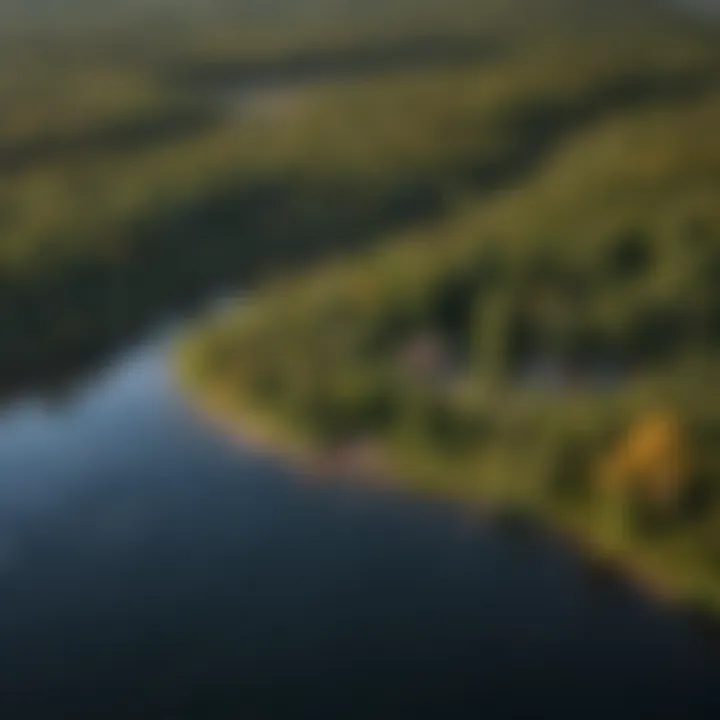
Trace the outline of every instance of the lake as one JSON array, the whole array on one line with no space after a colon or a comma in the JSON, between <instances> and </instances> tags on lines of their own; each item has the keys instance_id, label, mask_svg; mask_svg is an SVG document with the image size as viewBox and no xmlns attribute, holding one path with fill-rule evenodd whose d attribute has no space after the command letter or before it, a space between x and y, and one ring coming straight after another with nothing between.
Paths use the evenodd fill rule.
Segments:
<instances>
[{"instance_id":1,"label":"lake","mask_svg":"<svg viewBox=\"0 0 720 720\"><path fill-rule=\"evenodd\" d=\"M716 717L720 706L720 650L689 618L658 608L615 579L599 576L554 540L532 531L493 524L460 508L343 483L315 484L216 436L198 422L175 391L167 366L171 330L129 349L58 400L24 399L0 413L0 708L1 718L146 718L156 720L327 718L349 719L411 718L602 717Z\"/></svg>"}]
</instances>

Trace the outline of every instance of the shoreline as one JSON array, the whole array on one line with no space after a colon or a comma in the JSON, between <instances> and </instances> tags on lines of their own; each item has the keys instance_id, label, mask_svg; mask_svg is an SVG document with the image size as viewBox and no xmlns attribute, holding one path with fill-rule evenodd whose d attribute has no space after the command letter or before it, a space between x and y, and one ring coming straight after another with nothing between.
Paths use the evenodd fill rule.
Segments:
<instances>
[{"instance_id":1,"label":"shoreline","mask_svg":"<svg viewBox=\"0 0 720 720\"><path fill-rule=\"evenodd\" d=\"M407 480L401 478L401 474L393 471L388 467L370 470L339 462L328 453L308 447L297 439L292 439L289 433L281 433L275 425L274 432L256 418L254 423L250 418L250 413L245 413L242 419L239 414L222 409L222 404L203 398L203 392L181 386L180 391L191 414L195 416L202 425L209 428L235 446L240 445L255 455L278 462L292 471L322 481L342 477L355 483L371 486L377 489L399 490L407 489Z\"/></svg>"},{"instance_id":2,"label":"shoreline","mask_svg":"<svg viewBox=\"0 0 720 720\"><path fill-rule=\"evenodd\" d=\"M476 497L469 501L473 512L482 518L498 521L514 517L552 538L588 567L610 577L664 609L709 621L715 626L720 620L720 586L705 594L693 593L689 583L671 579L672 571L660 569L649 553L618 544L608 545L596 531L581 529L581 517L570 513L544 512L542 507L523 506L506 503L480 500ZM308 447L288 431L275 424L271 427L257 416L253 420L252 413L233 410L204 396L202 391L181 382L181 392L191 413L204 425L233 444L242 446L250 452L279 463L291 471L320 482L336 479L377 489L419 494L430 499L440 498L454 505L464 502L460 494L413 487L411 479L388 463L384 468L369 472L347 465L329 464L322 451Z\"/></svg>"}]
</instances>

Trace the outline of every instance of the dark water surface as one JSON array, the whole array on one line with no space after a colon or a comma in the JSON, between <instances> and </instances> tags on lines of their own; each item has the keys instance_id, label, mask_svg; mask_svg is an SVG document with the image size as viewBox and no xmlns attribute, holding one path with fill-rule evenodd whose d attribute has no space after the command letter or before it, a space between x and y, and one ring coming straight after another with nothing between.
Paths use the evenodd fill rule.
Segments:
<instances>
[{"instance_id":1,"label":"dark water surface","mask_svg":"<svg viewBox=\"0 0 720 720\"><path fill-rule=\"evenodd\" d=\"M617 583L594 579L581 562L538 534L491 527L459 510L341 484L316 486L213 436L190 416L167 376L165 343L157 340L131 351L67 398L50 406L30 400L0 414L0 718L69 718L178 720L320 718L376 720L386 718L649 717L720 718L720 653L688 621L653 607Z\"/></svg>"}]
</instances>

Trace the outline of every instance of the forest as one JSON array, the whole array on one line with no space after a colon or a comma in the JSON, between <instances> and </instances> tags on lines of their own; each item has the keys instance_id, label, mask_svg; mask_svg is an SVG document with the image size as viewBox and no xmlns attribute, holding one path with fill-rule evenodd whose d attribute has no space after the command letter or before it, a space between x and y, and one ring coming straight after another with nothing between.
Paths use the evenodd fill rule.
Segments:
<instances>
[{"instance_id":1,"label":"forest","mask_svg":"<svg viewBox=\"0 0 720 720\"><path fill-rule=\"evenodd\" d=\"M629 569L658 592L705 608L720 609L720 413L715 402L720 350L720 104L718 36L713 27L663 23L662 16L639 31L540 35L490 61L408 72L324 90L318 95L319 116L310 106L296 119L292 143L273 143L274 155L256 159L263 168L299 179L302 215L278 211L278 223L291 222L302 257L312 245L329 257L306 267L265 267L259 283L237 285L249 292L228 309L200 317L178 347L178 373L192 400L220 424L324 475L348 475L537 519ZM314 201L325 210L319 217L308 212ZM293 233L281 230L284 249Z\"/></svg>"},{"instance_id":2,"label":"forest","mask_svg":"<svg viewBox=\"0 0 720 720\"><path fill-rule=\"evenodd\" d=\"M715 86L717 69L715 38L693 22L653 8L650 24L645 2L598 4L579 0L478 4L471 13L461 0L442 7L430 0L408 13L407 3L398 0L361 13L363 22L340 2L330 20L310 2L302 19L237 21L196 23L179 15L162 29L127 19L88 30L68 11L62 31L42 26L44 3L24 5L24 23L4 25L0 87L0 334L4 351L0 360L1 392L15 393L52 373L70 376L157 319L206 296L210 288L250 285L287 267L375 242L384 233L443 214L467 195L481 195L521 180L570 136L612 114L703 95ZM90 26L92 16L76 12Z\"/></svg>"}]
</instances>

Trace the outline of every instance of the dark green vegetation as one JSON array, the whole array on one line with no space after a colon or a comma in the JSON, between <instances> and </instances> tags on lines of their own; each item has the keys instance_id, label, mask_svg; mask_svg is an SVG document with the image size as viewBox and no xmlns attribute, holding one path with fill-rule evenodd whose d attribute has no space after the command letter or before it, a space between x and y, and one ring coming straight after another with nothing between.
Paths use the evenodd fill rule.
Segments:
<instances>
[{"instance_id":1,"label":"dark green vegetation","mask_svg":"<svg viewBox=\"0 0 720 720\"><path fill-rule=\"evenodd\" d=\"M418 490L530 512L568 529L599 551L621 559L664 590L705 606L720 607L720 407L716 404L720 339L720 97L717 35L656 24L630 39L624 33L531 43L492 64L398 76L322 93L319 116L311 109L295 118L293 142L276 145L259 163L302 179L292 196L305 198L293 215L279 193L272 203L298 233L297 248L338 249L384 232L372 249L334 259L305 274L277 275L248 304L203 322L182 348L180 372L206 408L282 447L287 444L333 468L363 475L394 474ZM295 234L281 228L278 250ZM322 210L317 217L308 212L315 201Z\"/></svg>"},{"instance_id":2,"label":"dark green vegetation","mask_svg":"<svg viewBox=\"0 0 720 720\"><path fill-rule=\"evenodd\" d=\"M694 27L653 11L650 24L644 2L609 4L552 0L542 3L483 3L471 13L460 0L454 6L427 2L409 18L400 1L364 13L365 22L321 22L312 14L291 29L264 24L262 32L217 22L168 24L163 34L128 24L93 34L70 28L66 34L17 33L0 46L0 323L2 385L8 388L74 366L121 342L152 319L225 283L245 284L294 262L366 244L392 229L445 213L465 196L515 184L534 169L566 138L616 113L703 96L717 84L717 51L712 37L699 37ZM607 34L618 23L624 30Z\"/></svg>"}]
</instances>

